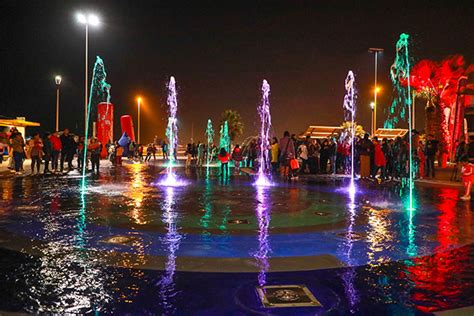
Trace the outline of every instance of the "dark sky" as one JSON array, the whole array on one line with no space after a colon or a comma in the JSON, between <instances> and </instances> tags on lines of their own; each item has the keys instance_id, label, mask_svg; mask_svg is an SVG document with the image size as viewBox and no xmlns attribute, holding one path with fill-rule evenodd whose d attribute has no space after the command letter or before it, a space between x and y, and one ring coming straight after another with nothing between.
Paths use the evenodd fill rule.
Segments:
<instances>
[{"instance_id":1,"label":"dark sky","mask_svg":"<svg viewBox=\"0 0 474 316\"><path fill-rule=\"evenodd\" d=\"M142 113L142 139L149 142L155 134L163 136L166 117L166 82L171 74L175 76L179 87L180 140L189 142L192 122L196 141L204 139L203 133L208 117L217 122L223 109L237 109L244 117L245 135L255 134L257 123L256 107L259 102L262 78L268 79L272 89L271 102L274 131L279 134L286 129L298 134L311 124L338 125L342 122L342 101L344 93L344 80L348 70L355 71L359 94L357 119L370 130L370 104L373 84L373 56L366 51L370 47L381 47L386 50L379 64L379 76L383 90L379 103L380 107L390 102L392 90L387 71L394 58L394 45L402 31L412 35L411 52L415 61L425 58L441 59L449 54L462 53L471 63L474 59L474 7L471 1L373 1L176 1L17 1L0 1L0 56L1 60L0 115L23 116L42 123L43 130L54 129L55 105L54 74L63 75L61 107L61 125L79 133L83 122L84 64L84 28L75 21L75 13L79 10L97 12L103 22L100 28L90 30L90 75L96 54L105 60L115 110L117 132L119 115L130 114L136 117L135 97L139 94L145 98ZM380 109L379 126L384 121Z\"/></svg>"}]
</instances>

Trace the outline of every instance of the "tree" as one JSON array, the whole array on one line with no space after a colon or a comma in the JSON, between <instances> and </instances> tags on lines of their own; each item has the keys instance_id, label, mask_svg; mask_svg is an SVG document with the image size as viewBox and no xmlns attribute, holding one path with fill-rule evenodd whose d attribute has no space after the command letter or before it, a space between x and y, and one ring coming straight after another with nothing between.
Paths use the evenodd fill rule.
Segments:
<instances>
[{"instance_id":1,"label":"tree","mask_svg":"<svg viewBox=\"0 0 474 316\"><path fill-rule=\"evenodd\" d=\"M231 142L232 141L239 137L243 134L244 126L241 116L237 111L228 109L224 111L221 115L220 125L222 125L226 120L228 123L228 129Z\"/></svg>"}]
</instances>

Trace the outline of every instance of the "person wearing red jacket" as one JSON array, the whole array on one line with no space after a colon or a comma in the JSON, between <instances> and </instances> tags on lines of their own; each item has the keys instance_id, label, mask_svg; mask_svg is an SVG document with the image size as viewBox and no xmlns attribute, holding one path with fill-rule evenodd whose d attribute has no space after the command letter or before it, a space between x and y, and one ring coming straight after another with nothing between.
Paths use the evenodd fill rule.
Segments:
<instances>
[{"instance_id":1,"label":"person wearing red jacket","mask_svg":"<svg viewBox=\"0 0 474 316\"><path fill-rule=\"evenodd\" d=\"M383 181L385 178L385 171L386 159L384 154L382 150L381 144L379 142L377 137L374 137L372 143L373 143L374 153L374 166L372 176L375 180L376 175L380 169L381 173L380 177Z\"/></svg>"},{"instance_id":2,"label":"person wearing red jacket","mask_svg":"<svg viewBox=\"0 0 474 316\"><path fill-rule=\"evenodd\" d=\"M470 195L472 184L474 180L474 165L469 162L469 157L465 154L461 159L461 163L462 167L461 171L462 179L465 189L465 194L459 198L466 201L472 200Z\"/></svg>"},{"instance_id":3,"label":"person wearing red jacket","mask_svg":"<svg viewBox=\"0 0 474 316\"><path fill-rule=\"evenodd\" d=\"M56 172L58 167L58 161L60 153L62 148L62 144L58 134L58 131L55 131L50 137L51 146L52 150L51 154L52 172Z\"/></svg>"},{"instance_id":4,"label":"person wearing red jacket","mask_svg":"<svg viewBox=\"0 0 474 316\"><path fill-rule=\"evenodd\" d=\"M223 177L227 178L229 174L228 173L228 163L230 159L230 155L229 154L225 149L226 148L221 148L218 158L221 163L221 177ZM224 175L225 173L225 177Z\"/></svg>"}]
</instances>

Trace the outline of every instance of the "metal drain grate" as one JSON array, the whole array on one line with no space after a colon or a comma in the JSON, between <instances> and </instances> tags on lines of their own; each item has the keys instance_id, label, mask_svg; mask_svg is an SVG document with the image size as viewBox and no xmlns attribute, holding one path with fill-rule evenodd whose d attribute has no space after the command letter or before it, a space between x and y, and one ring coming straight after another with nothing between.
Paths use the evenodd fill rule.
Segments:
<instances>
[{"instance_id":1,"label":"metal drain grate","mask_svg":"<svg viewBox=\"0 0 474 316\"><path fill-rule=\"evenodd\" d=\"M272 308L283 307L294 307L323 306L314 296L306 286L302 285L269 285L267 286L260 286L256 288L259 297L263 306Z\"/></svg>"}]
</instances>

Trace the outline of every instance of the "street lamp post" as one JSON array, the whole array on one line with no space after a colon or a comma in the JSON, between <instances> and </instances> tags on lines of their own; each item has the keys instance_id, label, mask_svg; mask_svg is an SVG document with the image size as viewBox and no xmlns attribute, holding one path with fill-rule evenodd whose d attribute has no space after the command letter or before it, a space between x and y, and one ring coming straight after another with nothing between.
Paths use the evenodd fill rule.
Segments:
<instances>
[{"instance_id":1,"label":"street lamp post","mask_svg":"<svg viewBox=\"0 0 474 316\"><path fill-rule=\"evenodd\" d=\"M140 113L141 101L142 101L141 97L139 97L137 98L138 108L138 144L141 144L140 139Z\"/></svg>"},{"instance_id":2,"label":"street lamp post","mask_svg":"<svg viewBox=\"0 0 474 316\"><path fill-rule=\"evenodd\" d=\"M87 117L88 113L87 109L88 105L88 35L89 25L94 26L98 26L100 23L99 19L96 15L92 14L86 15L82 13L78 13L76 17L78 22L85 25L85 85L84 106L85 114L84 118L85 122L85 131L87 128L87 121L88 121Z\"/></svg>"},{"instance_id":3,"label":"street lamp post","mask_svg":"<svg viewBox=\"0 0 474 316\"><path fill-rule=\"evenodd\" d=\"M371 135L373 136L375 132L374 126L375 126L374 122L375 118L375 114L374 116L375 110L374 112L375 108L375 102L371 102L370 104L371 112L372 112L371 119Z\"/></svg>"},{"instance_id":4,"label":"street lamp post","mask_svg":"<svg viewBox=\"0 0 474 316\"><path fill-rule=\"evenodd\" d=\"M378 58L378 54L383 52L385 50L381 48L369 48L369 52L374 53L375 59L374 81L374 98L373 119L373 126L372 128L375 133L377 126L377 120L376 122L377 116L377 95L378 91L377 80L377 74Z\"/></svg>"},{"instance_id":5,"label":"street lamp post","mask_svg":"<svg viewBox=\"0 0 474 316\"><path fill-rule=\"evenodd\" d=\"M62 79L63 78L59 75L58 74L55 78L56 88L56 120L55 131L59 131L59 106L60 90L60 86Z\"/></svg>"}]
</instances>

